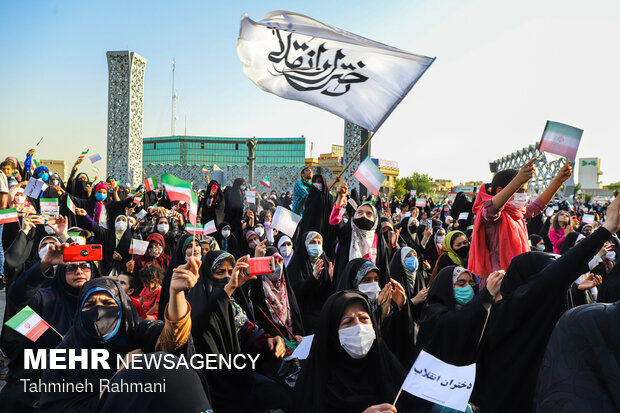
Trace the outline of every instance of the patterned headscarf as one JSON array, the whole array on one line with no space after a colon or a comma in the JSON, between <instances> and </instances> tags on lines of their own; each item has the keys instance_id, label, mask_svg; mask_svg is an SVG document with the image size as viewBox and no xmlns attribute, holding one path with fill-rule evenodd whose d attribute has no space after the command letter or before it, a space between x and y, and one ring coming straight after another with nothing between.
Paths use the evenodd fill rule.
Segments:
<instances>
[{"instance_id":1,"label":"patterned headscarf","mask_svg":"<svg viewBox=\"0 0 620 413\"><path fill-rule=\"evenodd\" d=\"M375 235L376 229L379 223L378 215L376 209L372 204L366 202L363 203L357 208L356 213L362 206L368 206L372 209L373 215L373 227L369 230L362 230L357 227L356 226L353 219L351 219L351 229L352 227L351 243L349 251L349 260L357 258L366 258L370 254ZM372 259L376 261L376 258Z\"/></svg>"}]
</instances>

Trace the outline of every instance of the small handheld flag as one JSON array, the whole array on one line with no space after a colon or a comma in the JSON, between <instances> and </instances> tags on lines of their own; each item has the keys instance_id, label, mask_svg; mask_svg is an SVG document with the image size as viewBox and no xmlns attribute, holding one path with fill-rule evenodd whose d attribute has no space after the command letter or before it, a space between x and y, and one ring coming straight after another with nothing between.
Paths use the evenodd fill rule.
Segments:
<instances>
[{"instance_id":1,"label":"small handheld flag","mask_svg":"<svg viewBox=\"0 0 620 413\"><path fill-rule=\"evenodd\" d=\"M271 185L268 176L265 176L259 183L268 188L271 188Z\"/></svg>"},{"instance_id":2,"label":"small handheld flag","mask_svg":"<svg viewBox=\"0 0 620 413\"><path fill-rule=\"evenodd\" d=\"M70 196L67 196L67 206L71 211L74 214L76 214L76 208Z\"/></svg>"},{"instance_id":3,"label":"small handheld flag","mask_svg":"<svg viewBox=\"0 0 620 413\"><path fill-rule=\"evenodd\" d=\"M42 136L38 142L37 142L35 146L35 150L38 149L38 148L40 145L43 139L43 138Z\"/></svg>"},{"instance_id":4,"label":"small handheld flag","mask_svg":"<svg viewBox=\"0 0 620 413\"><path fill-rule=\"evenodd\" d=\"M202 171L203 173L208 174L210 173L210 170L208 168L204 167L203 166Z\"/></svg>"},{"instance_id":5,"label":"small handheld flag","mask_svg":"<svg viewBox=\"0 0 620 413\"><path fill-rule=\"evenodd\" d=\"M256 191L257 187L257 185L250 185L250 190L252 191Z\"/></svg>"},{"instance_id":6,"label":"small handheld flag","mask_svg":"<svg viewBox=\"0 0 620 413\"><path fill-rule=\"evenodd\" d=\"M33 310L28 306L26 306L14 316L4 323L9 327L31 340L31 341L36 342L41 335L51 326L44 320Z\"/></svg>"},{"instance_id":7,"label":"small handheld flag","mask_svg":"<svg viewBox=\"0 0 620 413\"><path fill-rule=\"evenodd\" d=\"M583 132L583 130L557 122L547 121L538 149L547 152L565 157L569 159L575 159Z\"/></svg>"},{"instance_id":8,"label":"small handheld flag","mask_svg":"<svg viewBox=\"0 0 620 413\"><path fill-rule=\"evenodd\" d=\"M99 169L95 166L93 164L92 169L98 176L99 172Z\"/></svg>"},{"instance_id":9,"label":"small handheld flag","mask_svg":"<svg viewBox=\"0 0 620 413\"><path fill-rule=\"evenodd\" d=\"M148 191L153 191L157 189L157 182L155 177L151 177L144 180L145 189L148 193Z\"/></svg>"},{"instance_id":10,"label":"small handheld flag","mask_svg":"<svg viewBox=\"0 0 620 413\"><path fill-rule=\"evenodd\" d=\"M18 214L16 208L10 208L8 209L0 210L0 224L12 223L13 222L18 222L19 218L18 219Z\"/></svg>"},{"instance_id":11,"label":"small handheld flag","mask_svg":"<svg viewBox=\"0 0 620 413\"><path fill-rule=\"evenodd\" d=\"M373 194L378 195L381 186L385 180L385 176L368 156L359 166L353 175L361 183Z\"/></svg>"},{"instance_id":12,"label":"small handheld flag","mask_svg":"<svg viewBox=\"0 0 620 413\"><path fill-rule=\"evenodd\" d=\"M82 151L80 156L78 156L78 160L81 160L85 158L85 156L89 151L89 149L87 149L87 150L83 152Z\"/></svg>"},{"instance_id":13,"label":"small handheld flag","mask_svg":"<svg viewBox=\"0 0 620 413\"><path fill-rule=\"evenodd\" d=\"M91 163L95 163L103 159L102 158L100 155L101 154L96 154L89 157Z\"/></svg>"},{"instance_id":14,"label":"small handheld flag","mask_svg":"<svg viewBox=\"0 0 620 413\"><path fill-rule=\"evenodd\" d=\"M148 248L149 242L150 241L145 241L134 239L132 239L131 242L129 252L130 254L141 255L145 254Z\"/></svg>"}]
</instances>

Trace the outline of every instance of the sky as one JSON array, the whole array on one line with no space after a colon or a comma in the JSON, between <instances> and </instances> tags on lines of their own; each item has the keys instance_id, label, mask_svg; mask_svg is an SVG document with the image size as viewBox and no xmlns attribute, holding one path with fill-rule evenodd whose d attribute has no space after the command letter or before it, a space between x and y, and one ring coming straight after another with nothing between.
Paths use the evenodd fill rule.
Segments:
<instances>
[{"instance_id":1,"label":"sky","mask_svg":"<svg viewBox=\"0 0 620 413\"><path fill-rule=\"evenodd\" d=\"M304 136L314 147L313 156L330 151L331 145L343 143L344 120L304 103L286 100L258 89L244 74L235 49L240 19L245 12L256 21L272 10L290 10L389 45L437 59L373 137L372 156L399 162L401 177L417 171L457 183L472 180L490 181L489 162L538 141L547 120L562 122L585 130L577 157L601 157L602 183L620 182L620 140L618 134L620 127L620 52L620 2L613 0L574 1L560 0L506 2L494 0L288 1L98 1L25 1L0 3L0 43L4 58L0 74L0 156L14 155L20 157L44 135L36 159L64 159L69 167L84 148L105 157L107 126L107 50L131 50L147 58L144 92L144 137L170 135L172 59L176 59L177 133L198 136L254 136L277 137ZM91 174L88 160L81 169Z\"/></svg>"}]
</instances>

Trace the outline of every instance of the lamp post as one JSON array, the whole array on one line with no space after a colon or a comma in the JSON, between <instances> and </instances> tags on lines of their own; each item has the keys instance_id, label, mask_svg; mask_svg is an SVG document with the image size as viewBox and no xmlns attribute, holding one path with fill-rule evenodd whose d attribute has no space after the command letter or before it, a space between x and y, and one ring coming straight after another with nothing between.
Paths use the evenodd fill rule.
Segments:
<instances>
[{"instance_id":1,"label":"lamp post","mask_svg":"<svg viewBox=\"0 0 620 413\"><path fill-rule=\"evenodd\" d=\"M256 158L255 153L258 143L257 138L256 140L254 136L252 139L248 139L246 142L248 149L248 157L247 157L249 169L249 181L250 185L254 185L254 162Z\"/></svg>"}]
</instances>

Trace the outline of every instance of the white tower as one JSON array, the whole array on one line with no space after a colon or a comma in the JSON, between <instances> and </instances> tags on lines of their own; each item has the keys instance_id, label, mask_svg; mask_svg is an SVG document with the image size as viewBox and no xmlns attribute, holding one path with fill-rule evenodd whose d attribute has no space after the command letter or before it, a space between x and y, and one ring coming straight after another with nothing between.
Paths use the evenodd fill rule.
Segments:
<instances>
[{"instance_id":1,"label":"white tower","mask_svg":"<svg viewBox=\"0 0 620 413\"><path fill-rule=\"evenodd\" d=\"M108 119L107 174L124 183L128 182L133 186L138 186L142 181L143 131L143 115L144 77L147 60L135 52L127 51L108 51L107 56L109 75Z\"/></svg>"}]
</instances>

